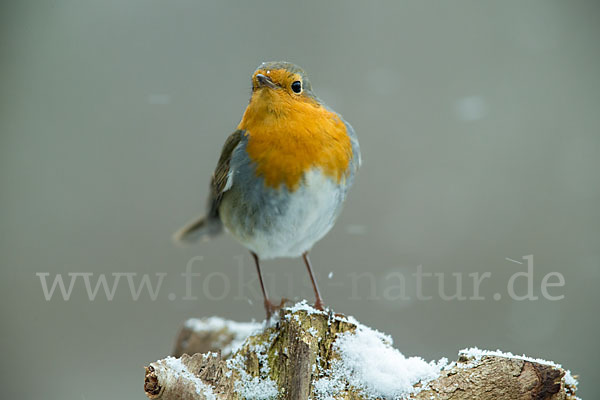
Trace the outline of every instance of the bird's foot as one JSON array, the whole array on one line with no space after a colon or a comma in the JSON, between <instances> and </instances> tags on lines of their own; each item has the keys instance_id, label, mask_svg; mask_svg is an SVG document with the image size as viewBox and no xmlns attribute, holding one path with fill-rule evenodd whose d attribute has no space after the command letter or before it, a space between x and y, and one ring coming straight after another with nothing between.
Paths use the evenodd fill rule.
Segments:
<instances>
[{"instance_id":1,"label":"bird's foot","mask_svg":"<svg viewBox=\"0 0 600 400\"><path fill-rule=\"evenodd\" d=\"M320 311L324 311L324 307L325 307L323 302L319 297L313 306L313 308L314 308Z\"/></svg>"},{"instance_id":2,"label":"bird's foot","mask_svg":"<svg viewBox=\"0 0 600 400\"><path fill-rule=\"evenodd\" d=\"M289 299L283 298L282 298L279 304L275 304L270 301L270 300L265 299L264 304L265 309L267 318L267 320L270 320L273 315L284 307L286 303L290 301Z\"/></svg>"}]
</instances>

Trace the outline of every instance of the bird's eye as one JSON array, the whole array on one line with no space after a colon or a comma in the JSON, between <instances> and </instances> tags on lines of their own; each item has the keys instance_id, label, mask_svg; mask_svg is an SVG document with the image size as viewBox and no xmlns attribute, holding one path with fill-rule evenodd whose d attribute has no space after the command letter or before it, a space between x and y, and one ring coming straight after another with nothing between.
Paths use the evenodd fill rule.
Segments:
<instances>
[{"instance_id":1,"label":"bird's eye","mask_svg":"<svg viewBox=\"0 0 600 400\"><path fill-rule=\"evenodd\" d=\"M302 89L302 85L300 81L294 81L291 85L291 89L296 93L301 93Z\"/></svg>"}]
</instances>

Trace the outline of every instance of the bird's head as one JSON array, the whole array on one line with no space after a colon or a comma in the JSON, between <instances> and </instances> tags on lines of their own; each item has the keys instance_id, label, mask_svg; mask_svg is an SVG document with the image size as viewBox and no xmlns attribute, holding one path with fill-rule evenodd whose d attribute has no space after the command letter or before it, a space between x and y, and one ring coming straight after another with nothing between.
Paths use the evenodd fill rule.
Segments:
<instances>
[{"instance_id":1,"label":"bird's head","mask_svg":"<svg viewBox=\"0 0 600 400\"><path fill-rule=\"evenodd\" d=\"M306 74L303 69L291 63L285 62L264 62L257 68L252 77L252 96L251 101L257 101L261 103L270 103L276 107L278 103L285 104L293 104L297 102L319 103L319 101L313 93L311 85Z\"/></svg>"}]
</instances>

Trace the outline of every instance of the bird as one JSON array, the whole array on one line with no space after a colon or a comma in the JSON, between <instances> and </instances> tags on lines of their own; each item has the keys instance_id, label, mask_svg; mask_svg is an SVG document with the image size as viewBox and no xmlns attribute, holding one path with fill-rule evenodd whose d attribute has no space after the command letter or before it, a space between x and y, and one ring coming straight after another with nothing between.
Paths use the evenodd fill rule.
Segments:
<instances>
[{"instance_id":1,"label":"bird","mask_svg":"<svg viewBox=\"0 0 600 400\"><path fill-rule=\"evenodd\" d=\"M272 302L265 287L260 265L260 261L278 258L302 258L307 269L315 296L314 309L323 310L324 305L308 254L314 244L324 237L334 225L361 163L359 142L352 126L316 96L307 75L302 68L285 61L262 62L252 75L250 100L236 129L226 140L212 178L205 215L189 223L174 234L174 241L182 243L194 243L200 240L213 238L225 230L251 252L255 264L263 297L267 320L284 305L285 299L278 305Z\"/></svg>"}]
</instances>

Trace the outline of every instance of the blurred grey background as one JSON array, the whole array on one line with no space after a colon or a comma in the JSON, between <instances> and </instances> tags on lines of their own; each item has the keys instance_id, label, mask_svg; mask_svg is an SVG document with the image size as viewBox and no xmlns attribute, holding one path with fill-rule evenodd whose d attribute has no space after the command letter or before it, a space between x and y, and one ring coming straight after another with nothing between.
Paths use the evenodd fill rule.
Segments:
<instances>
[{"instance_id":1,"label":"blurred grey background","mask_svg":"<svg viewBox=\"0 0 600 400\"><path fill-rule=\"evenodd\" d=\"M250 256L228 236L193 248L176 248L169 239L173 231L203 210L211 174L226 136L236 127L249 97L250 75L261 61L284 59L305 67L318 95L355 126L363 149L363 167L337 226L311 253L327 304L393 336L396 346L407 355L455 359L459 348L478 346L555 360L581 376L580 397L600 398L598 386L600 278L600 40L599 2L567 1L438 2L428 1L351 2L91 1L4 1L0 9L0 220L2 276L0 282L1 342L0 385L3 399L64 399L143 398L143 365L170 353L177 329L187 317L217 315L242 321L264 317ZM131 272L142 274L168 273L154 302L145 291L134 301L123 277L112 302L101 292L90 302L82 280L76 281L71 298L45 300L38 272L65 275L72 272L104 274ZM448 294L453 292L452 274L462 274L465 294L472 295L469 273L492 273L480 288L485 300L445 301L435 295L430 301L416 299L412 275L420 264L426 273L444 273ZM273 297L313 298L301 259L264 262ZM522 256L534 255L534 288L538 301L515 301L506 296L507 280L524 267ZM554 302L540 296L540 283L549 272L561 272L566 284L549 292L565 298ZM183 300L185 264L196 255L204 258L194 264L193 301ZM394 272L406 276L408 300L394 300ZM437 294L437 280L424 284L425 294ZM516 289L523 294L527 286L521 280Z\"/></svg>"}]
</instances>

